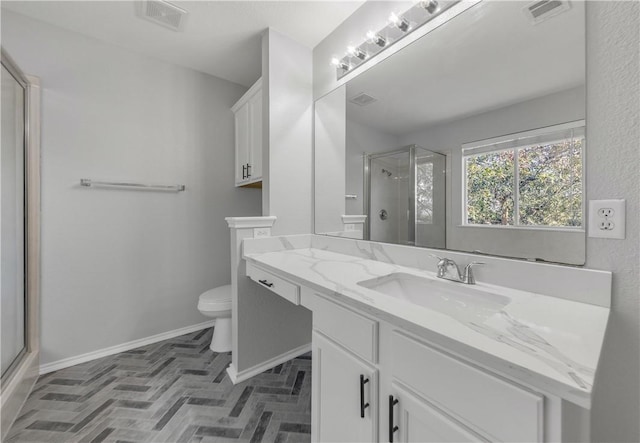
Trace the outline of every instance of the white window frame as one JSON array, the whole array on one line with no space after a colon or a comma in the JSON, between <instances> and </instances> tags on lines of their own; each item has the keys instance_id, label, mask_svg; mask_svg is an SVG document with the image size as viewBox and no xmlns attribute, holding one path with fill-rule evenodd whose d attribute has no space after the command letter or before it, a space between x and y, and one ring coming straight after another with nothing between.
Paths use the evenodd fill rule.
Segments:
<instances>
[{"instance_id":1,"label":"white window frame","mask_svg":"<svg viewBox=\"0 0 640 443\"><path fill-rule=\"evenodd\" d=\"M586 211L585 184L585 159L586 135L585 120L579 120L522 132L462 144L461 166L462 176L462 220L461 227L500 229L545 230L578 232L585 230ZM577 135L582 136L584 140L581 151L582 173L581 177L582 189L581 201L582 207L581 226L575 227L568 226L520 225L519 202L520 198L519 191L519 150L534 146L538 146L542 143L548 144L569 139ZM505 151L514 150L514 224L507 225L474 224L468 222L467 165L465 161L469 158L493 152Z\"/></svg>"}]
</instances>

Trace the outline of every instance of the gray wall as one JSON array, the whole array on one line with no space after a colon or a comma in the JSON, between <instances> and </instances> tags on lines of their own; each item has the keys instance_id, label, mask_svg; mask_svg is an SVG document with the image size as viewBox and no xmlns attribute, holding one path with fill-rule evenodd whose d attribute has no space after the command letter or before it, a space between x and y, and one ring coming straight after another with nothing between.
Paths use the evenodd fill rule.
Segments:
<instances>
[{"instance_id":1,"label":"gray wall","mask_svg":"<svg viewBox=\"0 0 640 443\"><path fill-rule=\"evenodd\" d=\"M263 215L279 217L271 232L275 235L311 233L312 223L312 134L313 104L312 53L310 49L269 28L263 36L262 49L263 111Z\"/></svg>"},{"instance_id":2,"label":"gray wall","mask_svg":"<svg viewBox=\"0 0 640 443\"><path fill-rule=\"evenodd\" d=\"M609 270L614 273L612 311L609 328L595 385L592 415L592 441L640 442L639 416L640 368L639 358L640 338L639 292L640 252L640 203L639 199L640 179L637 171L640 160L638 144L640 137L640 68L639 51L640 3L618 1L594 2L586 4L587 26L587 134L589 142L587 153L587 198L627 198L627 236L625 240L587 239L587 268ZM336 87L335 71L327 62L333 54L341 54L350 40L359 41L363 36L362 26L374 26L371 17L377 13L384 15L385 2L367 2L314 49L314 91L316 99Z\"/></svg>"},{"instance_id":3,"label":"gray wall","mask_svg":"<svg viewBox=\"0 0 640 443\"><path fill-rule=\"evenodd\" d=\"M587 134L589 146L587 150L587 190L589 199L626 198L626 240L587 239L587 267L613 271L613 288L612 311L596 380L592 422L592 440L600 441L640 442L640 327L639 303L640 295L640 176L638 172L640 160L640 2L587 2Z\"/></svg>"},{"instance_id":4,"label":"gray wall","mask_svg":"<svg viewBox=\"0 0 640 443\"><path fill-rule=\"evenodd\" d=\"M199 293L230 282L230 238L224 217L261 214L260 190L233 188L233 115L230 108L246 89L224 80L152 59L3 10L2 15L2 44L25 71L42 79L42 363L47 363L206 321L196 308ZM156 183L185 183L188 190L182 194L79 188L79 178L122 179Z\"/></svg>"},{"instance_id":5,"label":"gray wall","mask_svg":"<svg viewBox=\"0 0 640 443\"><path fill-rule=\"evenodd\" d=\"M323 190L315 194L314 203L314 228L317 233L343 231L342 216L349 213L345 211L346 182L339 177L345 177L346 139L346 114L345 110L346 94L346 87L338 88L315 103L314 122L314 189Z\"/></svg>"}]
</instances>

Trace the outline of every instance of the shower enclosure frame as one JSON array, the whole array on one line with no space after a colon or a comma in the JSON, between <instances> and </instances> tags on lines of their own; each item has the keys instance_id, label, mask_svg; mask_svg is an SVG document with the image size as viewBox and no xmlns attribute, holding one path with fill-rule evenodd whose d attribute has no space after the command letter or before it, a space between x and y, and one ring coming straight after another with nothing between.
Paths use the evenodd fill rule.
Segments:
<instances>
[{"instance_id":1,"label":"shower enclosure frame","mask_svg":"<svg viewBox=\"0 0 640 443\"><path fill-rule=\"evenodd\" d=\"M24 301L25 323L24 348L7 369L0 379L0 439L4 439L11 425L15 419L22 405L31 391L39 374L40 328L39 304L40 300L40 83L38 78L25 75L5 50L1 48L1 64L23 88L24 106L23 114L24 124L23 143L24 161L24 276Z\"/></svg>"},{"instance_id":2,"label":"shower enclosure frame","mask_svg":"<svg viewBox=\"0 0 640 443\"><path fill-rule=\"evenodd\" d=\"M415 219L416 215L415 211L416 191L415 187L416 179L416 150L419 146L412 144L394 150L371 154L365 154L363 158L364 166L364 188L363 192L364 202L364 211L367 216L364 228L364 240L370 240L372 214L371 213L371 162L376 159L398 154L409 153L409 181L415 185L409 187L409 201L414 203L409 205L408 219L410 226L408 226L408 243L415 245L416 233L416 223Z\"/></svg>"}]
</instances>

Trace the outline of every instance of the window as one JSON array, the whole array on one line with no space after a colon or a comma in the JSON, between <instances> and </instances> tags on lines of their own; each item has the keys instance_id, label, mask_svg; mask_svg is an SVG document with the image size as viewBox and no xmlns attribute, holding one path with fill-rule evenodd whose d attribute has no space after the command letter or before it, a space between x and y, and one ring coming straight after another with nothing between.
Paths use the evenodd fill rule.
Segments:
<instances>
[{"instance_id":1,"label":"window","mask_svg":"<svg viewBox=\"0 0 640 443\"><path fill-rule=\"evenodd\" d=\"M434 171L432 162L421 162L416 165L416 219L418 223L433 224L433 204Z\"/></svg>"},{"instance_id":2,"label":"window","mask_svg":"<svg viewBox=\"0 0 640 443\"><path fill-rule=\"evenodd\" d=\"M583 171L584 121L580 121L474 143L463 145L463 168L465 180L464 224L533 227L582 228L583 224Z\"/></svg>"}]
</instances>

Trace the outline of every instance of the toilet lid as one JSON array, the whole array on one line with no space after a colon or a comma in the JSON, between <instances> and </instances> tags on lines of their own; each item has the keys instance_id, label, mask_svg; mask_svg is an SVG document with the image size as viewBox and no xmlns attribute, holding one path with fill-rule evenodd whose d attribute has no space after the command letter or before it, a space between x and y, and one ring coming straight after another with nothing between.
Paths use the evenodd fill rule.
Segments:
<instances>
[{"instance_id":1,"label":"toilet lid","mask_svg":"<svg viewBox=\"0 0 640 443\"><path fill-rule=\"evenodd\" d=\"M222 311L231 309L231 285L225 285L207 291L200 295L199 299L198 308L199 309L207 311Z\"/></svg>"}]
</instances>

